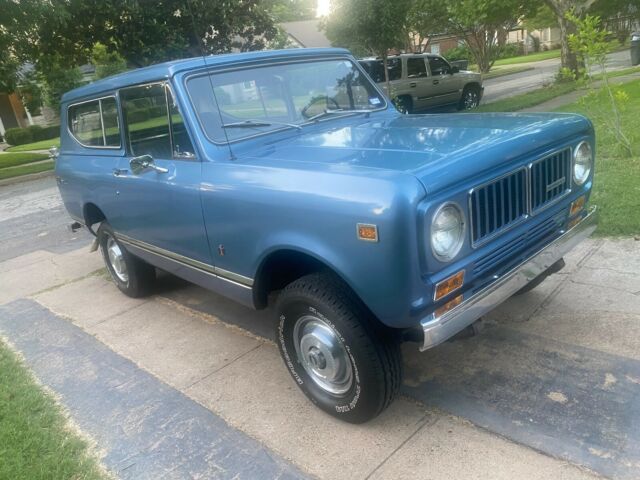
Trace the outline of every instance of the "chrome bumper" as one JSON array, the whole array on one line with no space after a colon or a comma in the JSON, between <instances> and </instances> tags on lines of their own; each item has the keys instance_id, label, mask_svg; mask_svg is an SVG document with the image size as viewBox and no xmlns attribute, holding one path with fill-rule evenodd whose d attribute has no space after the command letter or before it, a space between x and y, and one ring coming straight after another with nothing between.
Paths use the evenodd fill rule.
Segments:
<instances>
[{"instance_id":1,"label":"chrome bumper","mask_svg":"<svg viewBox=\"0 0 640 480\"><path fill-rule=\"evenodd\" d=\"M591 235L597 227L597 209L593 206L586 216L577 224L551 243L508 272L497 278L494 282L437 318L432 314L420 321L424 336L420 350L423 351L438 345L468 326L507 299L545 271L579 243Z\"/></svg>"}]
</instances>

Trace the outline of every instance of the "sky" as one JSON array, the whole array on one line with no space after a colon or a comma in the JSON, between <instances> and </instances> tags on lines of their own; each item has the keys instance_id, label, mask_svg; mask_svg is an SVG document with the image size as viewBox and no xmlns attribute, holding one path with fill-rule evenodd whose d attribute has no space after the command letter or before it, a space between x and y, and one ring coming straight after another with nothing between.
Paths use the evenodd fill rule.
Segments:
<instances>
[{"instance_id":1,"label":"sky","mask_svg":"<svg viewBox=\"0 0 640 480\"><path fill-rule=\"evenodd\" d=\"M317 15L318 17L327 15L329 14L330 6L330 0L318 0L317 3Z\"/></svg>"}]
</instances>

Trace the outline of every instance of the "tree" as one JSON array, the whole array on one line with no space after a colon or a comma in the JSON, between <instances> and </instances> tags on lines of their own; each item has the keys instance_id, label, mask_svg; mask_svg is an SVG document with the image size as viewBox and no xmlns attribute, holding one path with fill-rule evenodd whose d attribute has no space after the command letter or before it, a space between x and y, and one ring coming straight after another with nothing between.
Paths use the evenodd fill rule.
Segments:
<instances>
[{"instance_id":1,"label":"tree","mask_svg":"<svg viewBox=\"0 0 640 480\"><path fill-rule=\"evenodd\" d=\"M529 0L460 0L446 2L449 20L450 30L462 37L469 48L481 73L488 72L504 47L504 41L506 33L515 28L521 18L525 17L537 9L537 4Z\"/></svg>"},{"instance_id":2,"label":"tree","mask_svg":"<svg viewBox=\"0 0 640 480\"><path fill-rule=\"evenodd\" d=\"M576 79L581 75L582 67L575 53L570 50L569 43L569 36L577 32L576 23L568 18L568 14L574 14L576 19L583 16L596 0L543 0L546 4L555 14L560 29L561 49L561 68L572 73Z\"/></svg>"},{"instance_id":3,"label":"tree","mask_svg":"<svg viewBox=\"0 0 640 480\"><path fill-rule=\"evenodd\" d=\"M81 85L82 81L82 74L78 67L71 65L66 65L61 58L59 63L52 62L52 66L47 70L46 74L40 72L39 77L43 86L44 100L45 104L51 108L55 112L59 112L60 108L60 101L63 94L68 91Z\"/></svg>"},{"instance_id":4,"label":"tree","mask_svg":"<svg viewBox=\"0 0 640 480\"><path fill-rule=\"evenodd\" d=\"M265 6L277 23L294 21L307 20L315 18L316 10L316 2L313 0L265 0Z\"/></svg>"},{"instance_id":5,"label":"tree","mask_svg":"<svg viewBox=\"0 0 640 480\"><path fill-rule=\"evenodd\" d=\"M448 23L449 19L447 6L445 1L440 0L413 0L410 8L408 11L407 26L410 39L410 48L412 51L421 52L426 45L423 45L426 39L428 45L428 39L435 34L446 33L449 27Z\"/></svg>"},{"instance_id":6,"label":"tree","mask_svg":"<svg viewBox=\"0 0 640 480\"><path fill-rule=\"evenodd\" d=\"M93 47L91 54L91 62L95 67L95 78L99 79L125 71L127 67L125 59L117 52L109 52L106 46L99 42L96 42Z\"/></svg>"},{"instance_id":7,"label":"tree","mask_svg":"<svg viewBox=\"0 0 640 480\"><path fill-rule=\"evenodd\" d=\"M334 45L349 48L356 53L366 52L382 58L385 74L385 81L388 94L390 90L387 63L389 49L404 47L406 41L407 15L412 0L396 0L392 2L385 0L337 0L332 3L333 10L324 23L324 28L328 37Z\"/></svg>"}]
</instances>

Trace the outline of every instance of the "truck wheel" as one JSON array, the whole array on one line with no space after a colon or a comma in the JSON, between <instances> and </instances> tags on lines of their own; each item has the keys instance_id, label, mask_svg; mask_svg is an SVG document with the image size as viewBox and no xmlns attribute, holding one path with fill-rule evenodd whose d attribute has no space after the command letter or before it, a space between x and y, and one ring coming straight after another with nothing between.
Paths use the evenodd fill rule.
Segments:
<instances>
[{"instance_id":1,"label":"truck wheel","mask_svg":"<svg viewBox=\"0 0 640 480\"><path fill-rule=\"evenodd\" d=\"M391 332L384 333L357 299L339 279L327 273L314 273L298 279L286 287L279 296L276 307L278 318L276 336L281 355L294 380L309 399L321 409L337 418L352 423L362 423L377 416L390 404L398 391L402 380L402 363L399 343Z\"/></svg>"},{"instance_id":2,"label":"truck wheel","mask_svg":"<svg viewBox=\"0 0 640 480\"><path fill-rule=\"evenodd\" d=\"M470 110L477 107L480 101L480 95L478 87L474 86L466 86L463 91L458 107L459 110Z\"/></svg>"},{"instance_id":3,"label":"truck wheel","mask_svg":"<svg viewBox=\"0 0 640 480\"><path fill-rule=\"evenodd\" d=\"M401 96L395 98L393 102L399 112L403 114L411 114L413 111L413 105L411 97L407 96Z\"/></svg>"},{"instance_id":4,"label":"truck wheel","mask_svg":"<svg viewBox=\"0 0 640 480\"><path fill-rule=\"evenodd\" d=\"M98 240L105 264L114 282L123 293L131 297L137 298L146 295L149 291L155 279L155 268L140 259L133 256L118 242L110 225L106 222L102 222L97 232Z\"/></svg>"}]
</instances>

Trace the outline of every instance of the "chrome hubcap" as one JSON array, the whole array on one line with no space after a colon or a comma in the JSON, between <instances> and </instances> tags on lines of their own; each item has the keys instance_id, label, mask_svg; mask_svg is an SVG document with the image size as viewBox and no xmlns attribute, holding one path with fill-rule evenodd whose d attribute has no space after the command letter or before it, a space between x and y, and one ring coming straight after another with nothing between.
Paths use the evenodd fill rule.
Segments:
<instances>
[{"instance_id":1,"label":"chrome hubcap","mask_svg":"<svg viewBox=\"0 0 640 480\"><path fill-rule=\"evenodd\" d=\"M107 253L112 270L120 281L125 283L128 282L128 275L125 261L124 260L123 252L112 236L108 236L106 246Z\"/></svg>"},{"instance_id":2,"label":"chrome hubcap","mask_svg":"<svg viewBox=\"0 0 640 480\"><path fill-rule=\"evenodd\" d=\"M309 376L317 385L327 392L336 395L342 395L349 391L353 382L353 371L349 356L342 342L337 335L334 329L324 321L312 315L307 315L299 318L294 327L294 340L298 359Z\"/></svg>"},{"instance_id":3,"label":"chrome hubcap","mask_svg":"<svg viewBox=\"0 0 640 480\"><path fill-rule=\"evenodd\" d=\"M467 109L471 109L477 106L478 100L478 95L474 92L468 92L465 97L465 108Z\"/></svg>"}]
</instances>

